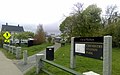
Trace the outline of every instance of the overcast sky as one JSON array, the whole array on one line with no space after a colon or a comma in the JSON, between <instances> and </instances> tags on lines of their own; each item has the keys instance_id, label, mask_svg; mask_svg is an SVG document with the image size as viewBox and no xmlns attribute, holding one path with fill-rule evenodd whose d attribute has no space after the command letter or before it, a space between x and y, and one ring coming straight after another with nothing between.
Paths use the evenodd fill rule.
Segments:
<instances>
[{"instance_id":1,"label":"overcast sky","mask_svg":"<svg viewBox=\"0 0 120 75\"><path fill-rule=\"evenodd\" d=\"M36 28L38 24L43 24L43 26L45 29L46 30L51 29L49 30L53 32L57 31L58 33L59 26L60 24L64 19L65 18L64 15L68 16L71 11L74 11L72 10L73 4L74 4L78 2L83 3L84 3L84 7L85 9L88 5L93 4L97 4L98 7L102 8L103 11L105 11L106 6L109 5L115 5L115 3L118 7L118 8L120 7L119 2L120 4L120 0L0 0L0 23L1 21L0 25L5 23L8 22L9 24L13 24L14 25L19 24L23 26L26 30L30 30L35 31Z\"/></svg>"}]
</instances>

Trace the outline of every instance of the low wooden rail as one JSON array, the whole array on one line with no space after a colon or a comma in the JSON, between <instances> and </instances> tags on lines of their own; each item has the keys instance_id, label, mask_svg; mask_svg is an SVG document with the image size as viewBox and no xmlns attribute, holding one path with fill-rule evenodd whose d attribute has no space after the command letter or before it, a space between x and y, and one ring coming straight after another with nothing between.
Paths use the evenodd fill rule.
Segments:
<instances>
[{"instance_id":1,"label":"low wooden rail","mask_svg":"<svg viewBox=\"0 0 120 75\"><path fill-rule=\"evenodd\" d=\"M7 44L3 44L3 48L9 52L13 54L15 54L17 59L20 59L21 53L21 47L17 47Z\"/></svg>"},{"instance_id":2,"label":"low wooden rail","mask_svg":"<svg viewBox=\"0 0 120 75\"><path fill-rule=\"evenodd\" d=\"M45 59L44 58L44 54L40 54L36 55L37 60L36 58L37 62L36 68L37 67L36 71L38 74L40 70L41 70L50 75L54 75L43 68L43 63L47 63L62 70L74 75L84 75L80 73L78 73L78 72L73 70L60 65L53 62L49 61ZM45 66L45 65L44 64L44 66Z\"/></svg>"}]
</instances>

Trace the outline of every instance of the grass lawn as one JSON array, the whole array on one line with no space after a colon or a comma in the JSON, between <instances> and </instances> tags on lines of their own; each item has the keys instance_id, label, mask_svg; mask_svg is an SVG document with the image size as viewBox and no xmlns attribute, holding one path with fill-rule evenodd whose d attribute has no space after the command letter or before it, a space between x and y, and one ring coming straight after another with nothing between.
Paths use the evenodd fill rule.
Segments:
<instances>
[{"instance_id":1,"label":"grass lawn","mask_svg":"<svg viewBox=\"0 0 120 75\"><path fill-rule=\"evenodd\" d=\"M6 50L2 48L0 48L0 49L8 59L15 59L16 58L15 55L14 55Z\"/></svg>"},{"instance_id":2,"label":"grass lawn","mask_svg":"<svg viewBox=\"0 0 120 75\"><path fill-rule=\"evenodd\" d=\"M30 56L39 52L45 49L46 47L54 45L50 43L44 43L40 45L37 45L29 47L22 47L22 51L25 50L29 51L28 52L29 57Z\"/></svg>"},{"instance_id":3,"label":"grass lawn","mask_svg":"<svg viewBox=\"0 0 120 75\"><path fill-rule=\"evenodd\" d=\"M102 75L102 63L104 63L100 60L98 60L90 58L80 56L76 56L76 67L77 68L73 69L81 73L88 71L93 71L100 74L101 75ZM70 45L67 45L64 47L59 48L59 50L57 50L55 54L55 58L54 62L59 64L61 65L69 68L70 58ZM120 55L120 48L113 48L112 57L112 75L120 75L120 57L119 59ZM45 68L49 71L53 73L55 75L69 75L69 74L65 72L50 65L46 64L45 63ZM36 75L35 72L35 68L32 69L32 70L25 74L26 75ZM48 75L43 73L41 74L38 75Z\"/></svg>"}]
</instances>

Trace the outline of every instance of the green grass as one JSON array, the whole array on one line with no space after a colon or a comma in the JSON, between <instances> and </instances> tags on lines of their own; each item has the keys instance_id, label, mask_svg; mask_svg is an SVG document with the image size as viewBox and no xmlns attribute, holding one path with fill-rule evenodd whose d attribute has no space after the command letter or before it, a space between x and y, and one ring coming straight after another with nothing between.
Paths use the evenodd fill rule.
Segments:
<instances>
[{"instance_id":1,"label":"green grass","mask_svg":"<svg viewBox=\"0 0 120 75\"><path fill-rule=\"evenodd\" d=\"M43 50L47 47L52 45L54 44L48 43L44 43L40 45L36 45L29 47L22 47L22 51L25 50L29 51L28 52L29 57L30 56L39 52Z\"/></svg>"},{"instance_id":2,"label":"green grass","mask_svg":"<svg viewBox=\"0 0 120 75\"><path fill-rule=\"evenodd\" d=\"M103 63L102 65L103 62L100 60L98 60L90 58L80 56L76 56L76 67L77 68L73 69L81 73L89 71L93 71L100 74L101 75L102 75L102 67ZM67 46L62 47L57 50L55 54L55 58L54 62L61 65L69 68L70 62L70 45L65 45ZM120 57L119 59L120 55L120 48L113 48L112 55L112 75L120 75ZM46 63L44 68L56 75L68 75L70 74L63 71L48 64L47 65ZM36 75L35 72L35 68L30 71L31 73L32 74L28 74L28 73L24 75ZM46 75L45 73L41 73L43 74L42 75ZM37 74L40 75L42 74ZM32 71L34 72L31 72Z\"/></svg>"},{"instance_id":3,"label":"green grass","mask_svg":"<svg viewBox=\"0 0 120 75\"><path fill-rule=\"evenodd\" d=\"M91 70L93 71L101 74L102 68L102 61L93 59L80 56L76 56L76 67L77 68L73 69L81 73L88 71L92 71ZM66 67L71 68L69 67L70 65L70 45L66 45L66 47L62 47L56 52L55 57L55 61L54 62ZM57 75L64 75L68 74L64 72L65 73L61 72L63 71L59 72L60 71L53 68L52 69L54 72L53 73ZM50 68L49 66L48 70L51 70L51 66Z\"/></svg>"},{"instance_id":4,"label":"green grass","mask_svg":"<svg viewBox=\"0 0 120 75\"><path fill-rule=\"evenodd\" d=\"M114 48L112 54L113 54L112 57L112 75L120 75L120 48Z\"/></svg>"},{"instance_id":5,"label":"green grass","mask_svg":"<svg viewBox=\"0 0 120 75\"><path fill-rule=\"evenodd\" d=\"M0 49L8 59L16 59L15 55L14 55L6 50L2 48L0 48Z\"/></svg>"},{"instance_id":6,"label":"green grass","mask_svg":"<svg viewBox=\"0 0 120 75\"><path fill-rule=\"evenodd\" d=\"M37 75L36 72L36 68L35 67L30 70L30 71L25 74L26 75ZM42 71L40 75L48 75L46 74L43 72Z\"/></svg>"}]
</instances>

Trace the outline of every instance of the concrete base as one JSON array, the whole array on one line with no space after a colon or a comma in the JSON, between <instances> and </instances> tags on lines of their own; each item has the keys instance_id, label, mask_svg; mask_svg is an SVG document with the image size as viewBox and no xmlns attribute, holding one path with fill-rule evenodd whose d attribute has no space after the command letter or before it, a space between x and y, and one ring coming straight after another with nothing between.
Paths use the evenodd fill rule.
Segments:
<instances>
[{"instance_id":1,"label":"concrete base","mask_svg":"<svg viewBox=\"0 0 120 75\"><path fill-rule=\"evenodd\" d=\"M83 75L101 75L99 74L98 74L92 71L88 71L90 72L84 72Z\"/></svg>"}]
</instances>

